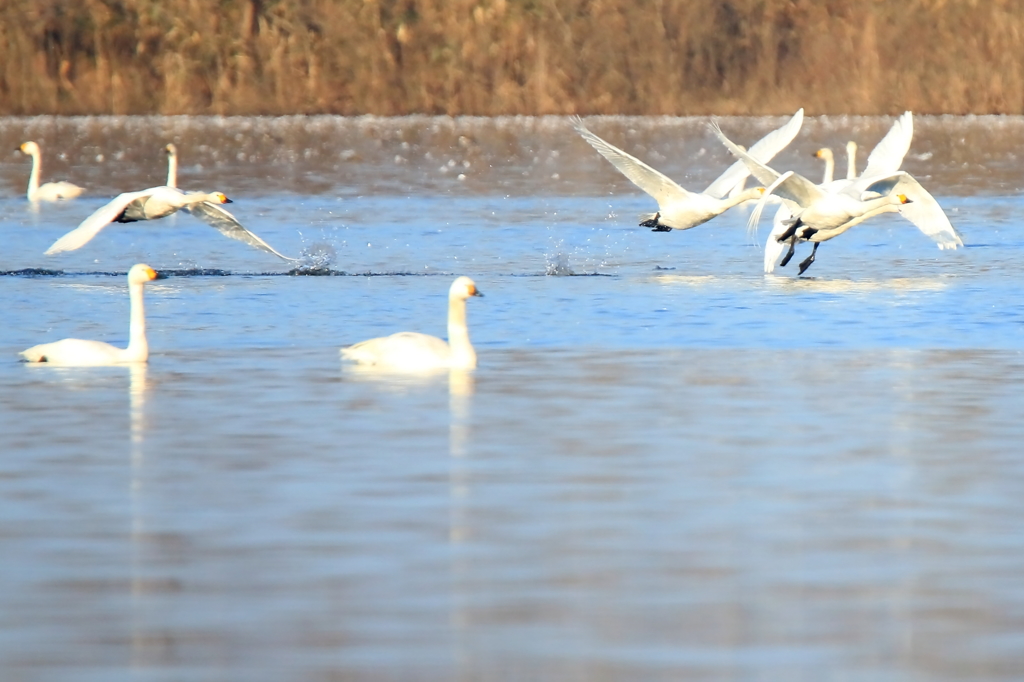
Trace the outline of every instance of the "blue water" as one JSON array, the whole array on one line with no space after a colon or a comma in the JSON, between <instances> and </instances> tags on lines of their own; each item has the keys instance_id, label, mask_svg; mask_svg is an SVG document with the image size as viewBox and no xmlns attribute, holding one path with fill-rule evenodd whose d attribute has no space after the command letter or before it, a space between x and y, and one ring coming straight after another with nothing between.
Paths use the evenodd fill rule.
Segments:
<instances>
[{"instance_id":1,"label":"blue water","mask_svg":"<svg viewBox=\"0 0 1024 682\"><path fill-rule=\"evenodd\" d=\"M944 206L969 248L943 252L897 216L877 219L823 245L807 277L762 275L760 237L748 237L743 208L690 231L655 235L635 223L653 205L557 119L0 119L0 150L34 137L44 145L44 176L86 185L88 197L33 210L22 196L29 162L16 154L0 161L0 272L0 297L0 574L0 670L14 680L311 680L400 679L1017 680L1024 669L1024 497L1023 309L1018 294L1024 247L1017 219L1024 166L1013 154L1024 119L920 118L908 165ZM47 258L41 252L115 193L162 182L162 146L170 140L182 151L182 186L225 190L240 221L284 253L329 259L329 276L297 276L287 263L229 240L187 215L139 226L110 226L80 251ZM476 372L424 377L381 376L341 366L337 350L343 344L404 329L444 335L445 292L456 274L472 275L486 297L469 301L469 325L481 364ZM124 273L138 261L170 274L145 289L151 359L146 368L63 369L22 365L17 350L70 335L126 344L128 307ZM696 119L595 119L592 127L697 190L728 161ZM867 148L886 131L888 119L812 119L779 165L818 174L810 151L854 137ZM723 126L752 139L780 121L725 119Z\"/></svg>"}]
</instances>

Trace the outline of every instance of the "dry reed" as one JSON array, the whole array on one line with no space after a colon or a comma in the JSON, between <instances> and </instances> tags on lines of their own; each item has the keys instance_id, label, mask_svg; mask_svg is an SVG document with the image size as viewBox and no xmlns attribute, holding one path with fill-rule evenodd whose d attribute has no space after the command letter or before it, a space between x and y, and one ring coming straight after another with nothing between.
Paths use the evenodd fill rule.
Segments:
<instances>
[{"instance_id":1,"label":"dry reed","mask_svg":"<svg viewBox=\"0 0 1024 682\"><path fill-rule=\"evenodd\" d=\"M283 114L287 113L462 114L748 114L789 112L802 105L812 114L893 114L908 108L921 113L1024 113L1024 53L1019 48L1024 27L1024 0L908 0L899 3L858 0L219 0L7 0L0 9L0 114Z\"/></svg>"}]
</instances>

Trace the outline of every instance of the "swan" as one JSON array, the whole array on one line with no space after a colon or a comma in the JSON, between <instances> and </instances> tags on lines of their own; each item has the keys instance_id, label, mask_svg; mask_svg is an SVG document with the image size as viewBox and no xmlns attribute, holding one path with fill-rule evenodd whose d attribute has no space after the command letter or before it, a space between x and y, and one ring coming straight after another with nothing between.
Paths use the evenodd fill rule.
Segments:
<instances>
[{"instance_id":1,"label":"swan","mask_svg":"<svg viewBox=\"0 0 1024 682\"><path fill-rule=\"evenodd\" d=\"M61 366L105 366L132 363L142 363L147 361L149 353L145 330L145 318L143 298L143 287L145 283L158 278L158 274L149 266L144 264L136 264L129 271L127 276L129 287L130 311L129 343L127 348L122 349L103 342L70 338L51 343L36 345L19 353L29 363L44 363Z\"/></svg>"},{"instance_id":2,"label":"swan","mask_svg":"<svg viewBox=\"0 0 1024 682\"><path fill-rule=\"evenodd\" d=\"M444 369L474 369L477 365L477 356L470 341L466 321L466 299L482 295L471 278L461 276L454 281L449 290L448 323L448 342L434 336L413 332L402 332L357 343L340 349L341 358L365 365L372 365L387 369L411 372Z\"/></svg>"},{"instance_id":3,"label":"swan","mask_svg":"<svg viewBox=\"0 0 1024 682\"><path fill-rule=\"evenodd\" d=\"M756 178L767 185L765 195L752 212L748 223L755 228L765 204L765 198L775 194L782 198L792 217L782 223L786 229L773 237L777 243L788 242L790 247L788 254L780 264L784 266L793 257L796 241L813 241L815 245L811 255L800 264L801 275L814 260L818 244L841 234L853 226L880 213L898 211L938 244L940 249L963 247L963 242L934 198L908 173L900 171L872 177L862 177L854 181L836 181L822 188L792 170L781 174L755 159L728 139L714 122L711 129L731 152L746 163Z\"/></svg>"},{"instance_id":4,"label":"swan","mask_svg":"<svg viewBox=\"0 0 1024 682\"><path fill-rule=\"evenodd\" d=\"M689 192L665 175L599 137L586 128L579 116L570 119L577 133L633 183L657 201L659 210L655 213L643 215L640 225L658 232L688 229L702 224L743 202L760 198L765 190L761 187L751 188L725 198L730 191L744 181L751 172L740 162L735 163L702 192ZM766 163L790 143L799 131L803 120L803 109L799 109L785 125L771 132L751 147L750 154Z\"/></svg>"},{"instance_id":5,"label":"swan","mask_svg":"<svg viewBox=\"0 0 1024 682\"><path fill-rule=\"evenodd\" d=\"M178 166L177 151L176 147L173 143L169 143L164 148L168 162L168 170L166 187L177 188L177 172Z\"/></svg>"},{"instance_id":6,"label":"swan","mask_svg":"<svg viewBox=\"0 0 1024 682\"><path fill-rule=\"evenodd\" d=\"M41 151L39 145L33 141L26 141L17 150L32 157L32 167L27 192L28 201L55 201L76 198L84 192L83 188L66 181L50 182L40 185L39 180L41 172Z\"/></svg>"},{"instance_id":7,"label":"swan","mask_svg":"<svg viewBox=\"0 0 1024 682\"><path fill-rule=\"evenodd\" d=\"M297 260L280 254L260 238L242 226L231 213L219 206L231 202L223 192L185 192L174 187L161 186L140 191L122 193L88 217L76 228L58 239L44 254L49 255L78 249L95 237L104 227L113 222L125 223L163 218L180 210L185 210L216 229L226 236L289 261Z\"/></svg>"}]
</instances>

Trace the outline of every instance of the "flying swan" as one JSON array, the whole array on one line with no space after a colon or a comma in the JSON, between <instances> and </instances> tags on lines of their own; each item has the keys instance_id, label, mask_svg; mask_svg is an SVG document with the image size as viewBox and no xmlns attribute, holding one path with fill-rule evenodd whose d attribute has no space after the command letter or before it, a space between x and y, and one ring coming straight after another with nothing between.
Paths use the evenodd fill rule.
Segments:
<instances>
[{"instance_id":1,"label":"flying swan","mask_svg":"<svg viewBox=\"0 0 1024 682\"><path fill-rule=\"evenodd\" d=\"M161 186L140 191L123 193L85 219L79 226L56 241L44 254L49 255L78 249L90 241L105 227L112 222L125 223L163 218L180 210L186 211L213 227L226 236L289 261L297 260L279 253L260 238L242 226L231 213L219 206L232 201L221 192L185 192L174 187Z\"/></svg>"},{"instance_id":2,"label":"flying swan","mask_svg":"<svg viewBox=\"0 0 1024 682\"><path fill-rule=\"evenodd\" d=\"M58 366L104 366L146 362L148 358L148 344L145 331L145 316L143 298L143 287L145 283L155 279L159 276L150 266L143 264L136 264L129 271L127 276L129 287L130 311L129 343L125 350L103 342L70 338L51 343L36 345L19 353L29 363L45 363Z\"/></svg>"},{"instance_id":3,"label":"flying swan","mask_svg":"<svg viewBox=\"0 0 1024 682\"><path fill-rule=\"evenodd\" d=\"M27 200L32 201L55 201L76 198L84 192L83 188L66 181L50 182L40 185L41 163L41 151L39 145L33 141L27 141L20 145L18 150L25 154L30 155L32 160L32 166L27 191Z\"/></svg>"},{"instance_id":4,"label":"flying swan","mask_svg":"<svg viewBox=\"0 0 1024 682\"><path fill-rule=\"evenodd\" d=\"M800 275L813 263L819 243L833 238L869 218L887 212L899 212L939 245L940 249L962 247L963 242L934 198L908 173L899 171L873 176L865 175L854 181L836 181L822 188L792 170L781 174L755 159L740 147L728 139L716 124L712 123L712 131L732 153L747 164L753 175L767 186L766 193L751 214L749 224L755 228L765 204L765 198L774 194L782 198L792 217L783 221L784 231L773 237L777 243L789 243L789 252L779 265L786 265L793 256L796 242L811 241L814 245L811 255L800 263ZM869 158L869 170L873 167Z\"/></svg>"},{"instance_id":5,"label":"flying swan","mask_svg":"<svg viewBox=\"0 0 1024 682\"><path fill-rule=\"evenodd\" d=\"M442 369L474 369L477 365L477 356L470 341L466 321L466 299L482 296L472 279L462 276L456 279L449 289L448 322L448 342L436 337L415 332L402 332L357 343L340 349L341 358L365 365L372 365L391 370L412 372Z\"/></svg>"},{"instance_id":6,"label":"flying swan","mask_svg":"<svg viewBox=\"0 0 1024 682\"><path fill-rule=\"evenodd\" d=\"M575 129L589 144L638 187L657 201L659 209L656 213L642 215L640 225L656 231L685 230L702 224L743 202L754 199L760 199L765 189L761 187L751 188L723 199L751 173L741 162L736 162L702 192L690 192L660 172L602 139L587 129L577 115L571 119ZM803 120L803 109L799 109L786 125L769 133L750 148L750 154L763 162L767 162L788 145L799 131Z\"/></svg>"}]
</instances>

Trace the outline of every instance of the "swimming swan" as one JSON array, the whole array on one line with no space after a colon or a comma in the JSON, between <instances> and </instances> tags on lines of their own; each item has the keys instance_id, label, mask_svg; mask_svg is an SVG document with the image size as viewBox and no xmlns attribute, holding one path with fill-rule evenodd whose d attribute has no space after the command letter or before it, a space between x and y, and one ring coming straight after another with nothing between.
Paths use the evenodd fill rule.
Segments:
<instances>
[{"instance_id":1,"label":"swimming swan","mask_svg":"<svg viewBox=\"0 0 1024 682\"><path fill-rule=\"evenodd\" d=\"M177 172L178 166L177 151L176 146L172 143L170 143L165 146L164 150L167 156L168 164L168 170L166 186L173 188L177 188Z\"/></svg>"},{"instance_id":2,"label":"swimming swan","mask_svg":"<svg viewBox=\"0 0 1024 682\"><path fill-rule=\"evenodd\" d=\"M185 192L176 188L161 186L140 191L123 193L85 219L79 226L56 241L44 254L49 255L78 249L95 237L104 227L113 222L125 223L163 218L180 210L185 210L216 229L226 236L289 261L296 260L279 253L260 238L243 227L231 213L219 206L225 203L233 203L222 192Z\"/></svg>"},{"instance_id":3,"label":"swimming swan","mask_svg":"<svg viewBox=\"0 0 1024 682\"><path fill-rule=\"evenodd\" d=\"M589 144L638 187L656 200L659 208L658 213L642 215L640 225L656 231L685 230L702 224L723 213L730 208L746 201L760 198L765 190L760 187L748 189L728 198L723 198L749 175L750 171L740 162L734 163L701 193L687 191L668 177L589 131L577 115L571 120L575 129ZM803 109L799 109L786 125L769 133L750 148L751 155L766 163L788 145L799 131L803 120Z\"/></svg>"},{"instance_id":4,"label":"swimming swan","mask_svg":"<svg viewBox=\"0 0 1024 682\"><path fill-rule=\"evenodd\" d=\"M908 173L901 171L873 177L862 177L854 181L837 181L824 188L793 171L781 174L755 159L725 136L714 122L711 127L715 134L732 153L746 163L757 179L767 185L765 197L775 194L782 198L792 217L783 223L785 230L774 237L777 242L789 242L789 253L780 264L784 266L791 260L797 241L813 241L815 245L811 255L800 264L801 275L814 260L818 244L841 234L853 226L880 213L898 211L938 244L940 249L962 247L963 242L934 198ZM750 214L750 226L756 226L765 204L764 197Z\"/></svg>"},{"instance_id":5,"label":"swimming swan","mask_svg":"<svg viewBox=\"0 0 1024 682\"><path fill-rule=\"evenodd\" d=\"M146 362L148 358L148 345L145 332L145 318L143 298L143 284L158 278L157 273L146 264L135 264L128 273L130 304L130 318L129 341L127 348L122 349L103 342L70 338L51 343L36 345L19 353L27 362L64 366L102 366Z\"/></svg>"},{"instance_id":6,"label":"swimming swan","mask_svg":"<svg viewBox=\"0 0 1024 682\"><path fill-rule=\"evenodd\" d=\"M470 340L466 323L466 300L471 297L482 296L472 279L462 276L454 281L449 290L448 325L448 342L434 336L413 332L402 332L357 343L340 349L341 358L362 364L400 371L426 371L440 369L474 369L477 365L477 357Z\"/></svg>"},{"instance_id":7,"label":"swimming swan","mask_svg":"<svg viewBox=\"0 0 1024 682\"><path fill-rule=\"evenodd\" d=\"M33 141L27 141L20 145L19 151L32 157L32 167L27 192L28 201L55 201L76 198L84 192L83 188L66 181L50 182L40 185L39 181L41 172L41 153L39 145Z\"/></svg>"}]
</instances>

